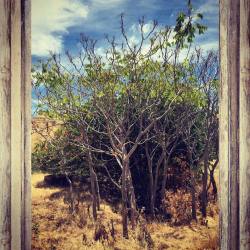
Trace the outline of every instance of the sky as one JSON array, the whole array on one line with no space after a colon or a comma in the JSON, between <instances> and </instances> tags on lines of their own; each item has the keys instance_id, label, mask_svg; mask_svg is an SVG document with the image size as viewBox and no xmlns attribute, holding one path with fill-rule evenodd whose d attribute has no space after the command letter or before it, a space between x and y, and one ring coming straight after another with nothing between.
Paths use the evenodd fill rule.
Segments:
<instances>
[{"instance_id":1,"label":"sky","mask_svg":"<svg viewBox=\"0 0 250 250\"><path fill-rule=\"evenodd\" d=\"M146 24L150 24L153 20L157 20L160 25L174 25L177 16L180 11L186 10L186 0L32 0L32 60L34 64L39 59L44 59L48 56L50 52L57 53L63 53L68 50L74 52L79 51L79 41L80 33L83 33L92 38L98 40L97 46L100 51L105 48L104 37L105 34L119 38L120 34L120 14L124 12L125 18L125 24L131 40L135 39L138 34L133 28L138 23L138 19L144 16ZM194 10L203 14L204 18L202 22L208 28L205 34L200 36L196 39L196 43L205 50L218 49L219 25L219 20L218 16L219 8L219 0L192 0Z\"/></svg>"}]
</instances>

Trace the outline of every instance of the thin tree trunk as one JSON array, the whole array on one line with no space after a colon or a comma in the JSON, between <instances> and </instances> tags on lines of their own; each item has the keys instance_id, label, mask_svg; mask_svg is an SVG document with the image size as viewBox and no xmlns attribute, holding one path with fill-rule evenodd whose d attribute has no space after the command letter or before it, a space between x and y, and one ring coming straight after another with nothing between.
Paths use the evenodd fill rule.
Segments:
<instances>
[{"instance_id":1,"label":"thin tree trunk","mask_svg":"<svg viewBox=\"0 0 250 250\"><path fill-rule=\"evenodd\" d=\"M134 189L132 179L131 172L129 168L129 163L128 165L128 179L127 177L128 181L127 183L128 187L128 193L130 206L131 216L131 222L132 228L134 231L136 224L136 212L137 214L136 207L136 201Z\"/></svg>"},{"instance_id":2,"label":"thin tree trunk","mask_svg":"<svg viewBox=\"0 0 250 250\"><path fill-rule=\"evenodd\" d=\"M99 184L96 172L94 170L95 183L95 187L97 202L97 209L100 210L100 193Z\"/></svg>"},{"instance_id":3,"label":"thin tree trunk","mask_svg":"<svg viewBox=\"0 0 250 250\"><path fill-rule=\"evenodd\" d=\"M97 219L97 199L96 195L95 182L95 178L93 169L91 167L90 172L91 185L92 201L92 209L93 217L96 222Z\"/></svg>"},{"instance_id":4,"label":"thin tree trunk","mask_svg":"<svg viewBox=\"0 0 250 250\"><path fill-rule=\"evenodd\" d=\"M165 150L164 155L164 161L163 159L164 164L163 177L162 182L160 195L160 199L161 203L164 201L165 197L165 192L167 180L167 174L168 164L170 156L169 154L167 157L166 152Z\"/></svg>"},{"instance_id":5,"label":"thin tree trunk","mask_svg":"<svg viewBox=\"0 0 250 250\"><path fill-rule=\"evenodd\" d=\"M132 178L129 166L129 159L125 146L123 146L122 151L123 153L122 166L122 219L123 233L123 237L128 239L128 204L130 207L130 211L131 219L132 229L135 229L136 223L136 202Z\"/></svg>"},{"instance_id":6,"label":"thin tree trunk","mask_svg":"<svg viewBox=\"0 0 250 250\"><path fill-rule=\"evenodd\" d=\"M156 195L158 186L159 170L164 158L164 152L162 152L160 158L158 159L156 168L154 182L153 197L153 203L155 207L156 198Z\"/></svg>"},{"instance_id":7,"label":"thin tree trunk","mask_svg":"<svg viewBox=\"0 0 250 250\"><path fill-rule=\"evenodd\" d=\"M207 189L208 191L212 183L213 192L214 200L218 199L217 198L217 192L218 194L217 186L216 182L214 178L214 172L217 165L219 161L219 159L216 159L215 163L213 164L212 169L211 169L209 174L210 178L210 183L208 188Z\"/></svg>"},{"instance_id":8,"label":"thin tree trunk","mask_svg":"<svg viewBox=\"0 0 250 250\"><path fill-rule=\"evenodd\" d=\"M93 218L96 222L97 218L97 207L100 208L100 201L98 200L99 198L97 194L99 191L99 190L96 173L95 173L93 165L93 161L92 154L89 148L87 151L88 160L90 175L91 188L92 200L92 208ZM89 141L87 133L84 133L84 140L86 140L87 145L89 145Z\"/></svg>"},{"instance_id":9,"label":"thin tree trunk","mask_svg":"<svg viewBox=\"0 0 250 250\"><path fill-rule=\"evenodd\" d=\"M193 161L192 154L190 150L188 150L188 158L190 166L190 173L191 175L190 186L191 184L190 188L192 203L191 201L192 207L192 219L196 221L197 221L197 217L196 200L196 195L195 184L195 180L194 173L192 167L193 169Z\"/></svg>"},{"instance_id":10,"label":"thin tree trunk","mask_svg":"<svg viewBox=\"0 0 250 250\"><path fill-rule=\"evenodd\" d=\"M147 164L149 176L149 199L150 213L153 218L155 217L154 204L154 190L153 192L154 186L154 180L152 166L152 160L150 156L148 147L148 143L146 143L145 148L147 159Z\"/></svg>"},{"instance_id":11,"label":"thin tree trunk","mask_svg":"<svg viewBox=\"0 0 250 250\"><path fill-rule=\"evenodd\" d=\"M92 200L92 209L93 217L96 222L97 219L97 203L96 186L96 176L94 171L93 166L92 156L90 150L88 150L88 159L90 175L91 188Z\"/></svg>"},{"instance_id":12,"label":"thin tree trunk","mask_svg":"<svg viewBox=\"0 0 250 250\"><path fill-rule=\"evenodd\" d=\"M192 172L191 174L191 186L190 190L191 189L192 205L192 219L196 221L197 221L197 217L196 213L197 215L196 206L196 201L195 182L194 177Z\"/></svg>"},{"instance_id":13,"label":"thin tree trunk","mask_svg":"<svg viewBox=\"0 0 250 250\"><path fill-rule=\"evenodd\" d=\"M123 161L122 178L122 189L121 187L122 193L122 221L123 237L127 239L128 239L128 219L127 202L127 198L128 200L127 193L127 165L125 161Z\"/></svg>"},{"instance_id":14,"label":"thin tree trunk","mask_svg":"<svg viewBox=\"0 0 250 250\"><path fill-rule=\"evenodd\" d=\"M213 189L213 193L214 199L217 199L217 194L218 192L216 182L214 178L214 172L213 170L210 174L210 178Z\"/></svg>"},{"instance_id":15,"label":"thin tree trunk","mask_svg":"<svg viewBox=\"0 0 250 250\"><path fill-rule=\"evenodd\" d=\"M163 202L165 194L165 190L167 178L167 162L166 151L164 152L163 169L163 177L161 186L160 197L160 201L162 205L163 203Z\"/></svg>"},{"instance_id":16,"label":"thin tree trunk","mask_svg":"<svg viewBox=\"0 0 250 250\"><path fill-rule=\"evenodd\" d=\"M165 144L163 148L164 152L164 161L163 159L164 164L163 177L161 188L160 198L161 202L165 199L165 192L167 180L167 173L170 157L172 153L172 151L173 151L177 141L176 140L170 151L167 157L167 149Z\"/></svg>"},{"instance_id":17,"label":"thin tree trunk","mask_svg":"<svg viewBox=\"0 0 250 250\"><path fill-rule=\"evenodd\" d=\"M66 179L69 184L70 189L69 190L70 208L69 206L70 213L72 213L73 215L74 211L74 206L73 191L73 187L72 182L68 176L68 175L66 172L65 175Z\"/></svg>"},{"instance_id":18,"label":"thin tree trunk","mask_svg":"<svg viewBox=\"0 0 250 250\"><path fill-rule=\"evenodd\" d=\"M204 154L204 171L202 177L202 186L201 203L201 212L203 217L205 218L207 215L206 211L207 207L207 189L208 171L208 167L209 163L208 156L208 146L206 146Z\"/></svg>"}]
</instances>

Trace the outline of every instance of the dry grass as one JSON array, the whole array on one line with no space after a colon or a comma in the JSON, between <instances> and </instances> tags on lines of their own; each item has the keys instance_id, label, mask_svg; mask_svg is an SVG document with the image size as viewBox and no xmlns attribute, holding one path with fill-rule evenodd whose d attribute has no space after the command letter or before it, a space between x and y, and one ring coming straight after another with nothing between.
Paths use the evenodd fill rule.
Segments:
<instances>
[{"instance_id":1,"label":"dry grass","mask_svg":"<svg viewBox=\"0 0 250 250\"><path fill-rule=\"evenodd\" d=\"M155 249L159 250L168 249L188 249L192 250L199 249L217 249L218 243L218 238L217 234L218 228L218 217L216 208L212 207L209 208L213 217L208 217L208 227L197 223L191 223L190 225L174 227L166 223L158 223L154 222L149 224L142 220L133 233L130 229L130 236L129 240L123 239L121 233L121 218L119 214L113 212L110 206L106 204L101 204L101 210L98 215L98 221L94 223L91 216L89 195L86 195L86 200L80 203L78 207L78 212L73 215L69 213L68 205L61 195L55 195L63 190L56 188L37 188L36 184L43 180L44 174L34 174L32 177L32 202L33 206L32 213L33 218L32 237L33 237L32 246L32 250L73 250L94 249L92 250L107 249L125 250L132 249Z\"/></svg>"},{"instance_id":2,"label":"dry grass","mask_svg":"<svg viewBox=\"0 0 250 250\"><path fill-rule=\"evenodd\" d=\"M60 128L61 128L62 122L58 120L52 119L47 118L42 116L35 116L37 117L33 117L32 122L32 151L34 150L36 145L46 139L47 140L53 137L56 131Z\"/></svg>"}]
</instances>

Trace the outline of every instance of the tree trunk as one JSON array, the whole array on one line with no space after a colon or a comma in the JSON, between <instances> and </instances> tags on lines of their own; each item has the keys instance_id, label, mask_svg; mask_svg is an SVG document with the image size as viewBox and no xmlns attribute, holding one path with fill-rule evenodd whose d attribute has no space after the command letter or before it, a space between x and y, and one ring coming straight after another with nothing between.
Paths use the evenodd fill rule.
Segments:
<instances>
[{"instance_id":1,"label":"tree trunk","mask_svg":"<svg viewBox=\"0 0 250 250\"><path fill-rule=\"evenodd\" d=\"M170 156L171 155L167 156L166 153L166 148L164 154L164 159L163 161L164 163L163 176L161 188L160 197L161 204L162 204L165 198L165 192L167 180L167 174L168 164Z\"/></svg>"},{"instance_id":2,"label":"tree trunk","mask_svg":"<svg viewBox=\"0 0 250 250\"><path fill-rule=\"evenodd\" d=\"M148 143L146 143L145 148L147 159L147 163L149 178L149 201L150 213L153 218L155 217L154 204L154 190L153 192L154 186L154 180L152 166L152 160L150 156L148 147Z\"/></svg>"},{"instance_id":3,"label":"tree trunk","mask_svg":"<svg viewBox=\"0 0 250 250\"><path fill-rule=\"evenodd\" d=\"M95 174L93 163L92 153L91 153L90 149L87 149L87 154L89 167L90 175L91 188L92 200L92 209L93 217L96 222L97 218L97 207L100 208L99 193L98 195L96 194L100 191L99 190L96 173ZM89 145L89 139L87 134L86 131L83 131L84 136L83 140L85 140L88 146Z\"/></svg>"},{"instance_id":4,"label":"tree trunk","mask_svg":"<svg viewBox=\"0 0 250 250\"><path fill-rule=\"evenodd\" d=\"M73 191L73 187L72 182L68 176L67 172L66 174L65 172L66 179L69 184L69 197L70 203L69 210L72 215L74 212L74 204Z\"/></svg>"},{"instance_id":5,"label":"tree trunk","mask_svg":"<svg viewBox=\"0 0 250 250\"><path fill-rule=\"evenodd\" d=\"M127 202L127 198L128 200L127 193L127 169L128 165L124 159L123 163L122 176L122 189L121 187L122 193L122 221L123 237L127 239L128 239L128 219Z\"/></svg>"},{"instance_id":6,"label":"tree trunk","mask_svg":"<svg viewBox=\"0 0 250 250\"><path fill-rule=\"evenodd\" d=\"M97 203L96 186L96 175L93 168L93 163L92 156L90 150L88 150L88 159L90 175L91 188L92 200L92 209L93 217L96 222L97 219Z\"/></svg>"},{"instance_id":7,"label":"tree trunk","mask_svg":"<svg viewBox=\"0 0 250 250\"><path fill-rule=\"evenodd\" d=\"M153 203L155 207L156 198L156 195L158 186L159 170L164 158L164 152L162 152L160 158L158 159L156 168L154 181L153 196Z\"/></svg>"},{"instance_id":8,"label":"tree trunk","mask_svg":"<svg viewBox=\"0 0 250 250\"><path fill-rule=\"evenodd\" d=\"M154 205L155 198L153 190L154 183L153 179L152 164L149 168L149 187L150 203L150 213L153 218L155 217L155 203Z\"/></svg>"},{"instance_id":9,"label":"tree trunk","mask_svg":"<svg viewBox=\"0 0 250 250\"><path fill-rule=\"evenodd\" d=\"M136 216L137 212L136 205L136 201L134 189L132 179L131 172L128 164L128 183L127 181L128 189L128 194L130 206L130 210L131 220L132 229L134 230L136 225Z\"/></svg>"},{"instance_id":10,"label":"tree trunk","mask_svg":"<svg viewBox=\"0 0 250 250\"><path fill-rule=\"evenodd\" d=\"M136 200L134 190L131 173L130 171L129 164L129 159L125 146L123 146L122 151L123 153L122 166L122 217L123 233L123 237L128 239L128 206L129 204L131 219L132 229L135 229L136 223Z\"/></svg>"},{"instance_id":11,"label":"tree trunk","mask_svg":"<svg viewBox=\"0 0 250 250\"><path fill-rule=\"evenodd\" d=\"M218 193L216 182L214 178L214 171L211 171L210 174L210 179L213 189L213 194L215 201L217 198L217 191Z\"/></svg>"},{"instance_id":12,"label":"tree trunk","mask_svg":"<svg viewBox=\"0 0 250 250\"><path fill-rule=\"evenodd\" d=\"M191 186L190 191L191 189L192 205L192 219L196 221L197 221L196 208L196 201L195 182L194 177L192 172L191 175Z\"/></svg>"},{"instance_id":13,"label":"tree trunk","mask_svg":"<svg viewBox=\"0 0 250 250\"><path fill-rule=\"evenodd\" d=\"M204 154L204 171L202 177L202 186L201 203L201 212L203 217L205 218L207 215L206 211L207 205L207 189L208 171L208 167L209 163L208 156L208 146L206 146Z\"/></svg>"},{"instance_id":14,"label":"tree trunk","mask_svg":"<svg viewBox=\"0 0 250 250\"><path fill-rule=\"evenodd\" d=\"M209 174L210 178L210 183L208 188L207 189L208 191L211 185L212 184L214 200L218 199L217 198L217 192L218 194L217 186L216 182L214 178L214 172L217 165L218 165L219 159L216 159L215 163L213 164L212 169L211 169Z\"/></svg>"},{"instance_id":15,"label":"tree trunk","mask_svg":"<svg viewBox=\"0 0 250 250\"><path fill-rule=\"evenodd\" d=\"M96 196L97 202L97 209L100 210L100 193L99 184L96 172L94 170L95 185Z\"/></svg>"},{"instance_id":16,"label":"tree trunk","mask_svg":"<svg viewBox=\"0 0 250 250\"><path fill-rule=\"evenodd\" d=\"M95 182L95 178L93 169L91 167L90 172L91 185L92 201L92 207L93 217L96 222L97 219L97 199L96 195Z\"/></svg>"}]
</instances>

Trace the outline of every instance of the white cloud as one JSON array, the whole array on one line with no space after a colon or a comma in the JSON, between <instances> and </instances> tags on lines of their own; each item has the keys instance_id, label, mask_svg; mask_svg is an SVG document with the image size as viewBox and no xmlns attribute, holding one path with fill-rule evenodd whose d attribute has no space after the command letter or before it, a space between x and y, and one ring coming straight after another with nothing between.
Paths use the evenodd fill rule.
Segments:
<instances>
[{"instance_id":1,"label":"white cloud","mask_svg":"<svg viewBox=\"0 0 250 250\"><path fill-rule=\"evenodd\" d=\"M154 26L153 23L146 23L143 27L143 32L146 34L150 32L150 30L151 32Z\"/></svg>"},{"instance_id":2,"label":"white cloud","mask_svg":"<svg viewBox=\"0 0 250 250\"><path fill-rule=\"evenodd\" d=\"M124 1L125 0L109 0L107 3L107 0L92 0L93 3L98 4L118 4Z\"/></svg>"},{"instance_id":3,"label":"white cloud","mask_svg":"<svg viewBox=\"0 0 250 250\"><path fill-rule=\"evenodd\" d=\"M32 105L38 105L40 103L39 99L33 98L32 99Z\"/></svg>"},{"instance_id":4,"label":"white cloud","mask_svg":"<svg viewBox=\"0 0 250 250\"><path fill-rule=\"evenodd\" d=\"M140 36L138 35L139 36L134 35L130 35L132 36L129 36L128 40L129 44L133 46L137 45L140 41Z\"/></svg>"},{"instance_id":5,"label":"white cloud","mask_svg":"<svg viewBox=\"0 0 250 250\"><path fill-rule=\"evenodd\" d=\"M219 42L217 41L213 41L209 42L200 44L201 49L205 51L214 50L218 50L219 46Z\"/></svg>"},{"instance_id":6,"label":"white cloud","mask_svg":"<svg viewBox=\"0 0 250 250\"><path fill-rule=\"evenodd\" d=\"M136 23L132 25L129 30L130 32L138 36L140 36L141 28L140 24L138 23ZM146 36L149 32L151 32L154 26L153 21L149 21L148 23L144 23L143 27L143 31Z\"/></svg>"},{"instance_id":7,"label":"white cloud","mask_svg":"<svg viewBox=\"0 0 250 250\"><path fill-rule=\"evenodd\" d=\"M83 20L87 17L88 13L88 7L80 2L80 0L70 1L72 0L32 0L32 55L41 56L47 56L50 51L58 53L63 50L63 39L62 35L68 32L68 28L75 26L80 25Z\"/></svg>"},{"instance_id":8,"label":"white cloud","mask_svg":"<svg viewBox=\"0 0 250 250\"><path fill-rule=\"evenodd\" d=\"M181 62L185 59L189 57L195 50L195 46L197 48L201 48L204 53L205 53L211 50L218 50L218 42L216 38L216 36L213 40L210 34L216 33L218 29L214 28L209 28L208 31L210 33L206 33L207 37L203 37L203 40L198 42L196 40L190 49L182 49L179 55L179 56L178 60ZM138 23L133 23L127 30L127 35L128 41L131 47L132 46L139 45L141 40L140 29L140 27ZM142 54L145 55L148 53L151 47L150 42L148 39L147 41L145 41L141 49ZM145 23L143 30L146 34L151 30L153 26L153 21L148 21L150 22ZM107 48L105 46L103 47L99 47L97 50L97 54L100 55L105 59L105 52ZM160 52L158 51L157 53L152 56L152 59L157 61L161 61L162 60L162 56ZM174 38L175 32L172 30L169 36L169 43L173 42ZM154 31L158 32L163 29L165 28L159 24ZM209 38L209 41L206 41L205 38ZM159 42L157 39L156 44Z\"/></svg>"},{"instance_id":9,"label":"white cloud","mask_svg":"<svg viewBox=\"0 0 250 250\"><path fill-rule=\"evenodd\" d=\"M139 23L133 23L128 30L128 40L129 44L133 46L136 45L140 44L141 40L141 27ZM143 28L144 37L145 36L147 36L152 30L154 26L154 25L153 21L148 21L150 22L144 23ZM147 53L150 47L150 43L148 39L145 43L144 41L144 45L142 49L143 53ZM162 27L160 26L156 26L158 27L155 27L154 31L159 31Z\"/></svg>"},{"instance_id":10,"label":"white cloud","mask_svg":"<svg viewBox=\"0 0 250 250\"><path fill-rule=\"evenodd\" d=\"M124 2L125 1L127 0L93 0L91 1L94 6L100 6L100 4L103 8L105 6L108 7L118 5Z\"/></svg>"},{"instance_id":11,"label":"white cloud","mask_svg":"<svg viewBox=\"0 0 250 250\"><path fill-rule=\"evenodd\" d=\"M96 50L97 55L101 56L104 60L106 56L106 54L107 48L103 47L98 47Z\"/></svg>"},{"instance_id":12,"label":"white cloud","mask_svg":"<svg viewBox=\"0 0 250 250\"><path fill-rule=\"evenodd\" d=\"M202 51L204 53L208 52L212 50L217 51L219 46L218 41L215 40L213 41L195 44L189 49L191 50L185 49L184 49L180 52L179 59L180 62L183 62L184 59L188 58L191 54L195 52L195 48L199 49L199 47Z\"/></svg>"},{"instance_id":13,"label":"white cloud","mask_svg":"<svg viewBox=\"0 0 250 250\"><path fill-rule=\"evenodd\" d=\"M218 12L219 10L218 4L218 0L208 0L208 1L199 7L197 11L199 13L214 14Z\"/></svg>"}]
</instances>

